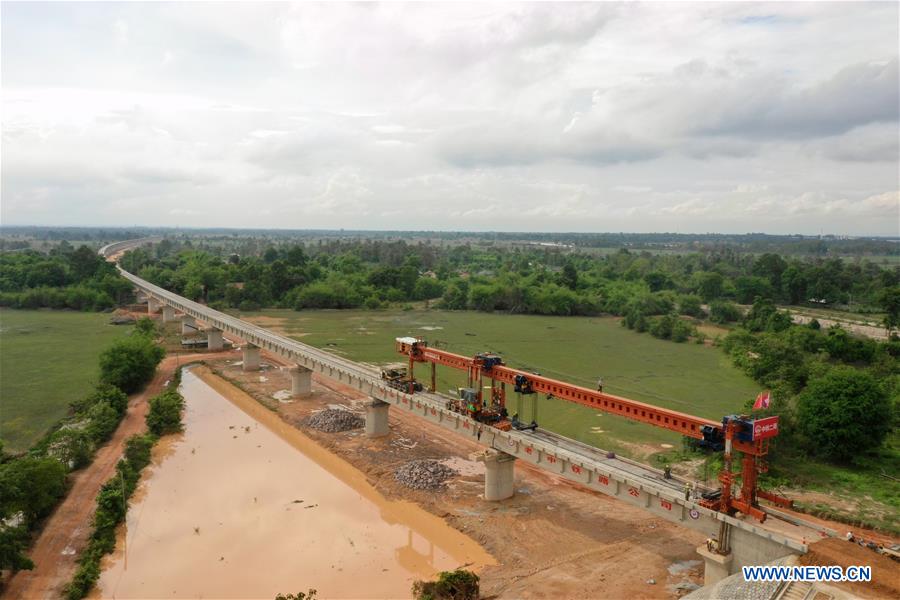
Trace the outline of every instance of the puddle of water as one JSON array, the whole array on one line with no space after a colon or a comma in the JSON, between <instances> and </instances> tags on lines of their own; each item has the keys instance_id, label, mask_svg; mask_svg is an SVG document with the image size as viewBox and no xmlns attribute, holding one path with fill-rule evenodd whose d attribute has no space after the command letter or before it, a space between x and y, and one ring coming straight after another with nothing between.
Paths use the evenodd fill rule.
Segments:
<instances>
[{"instance_id":1,"label":"puddle of water","mask_svg":"<svg viewBox=\"0 0 900 600\"><path fill-rule=\"evenodd\" d=\"M283 403L289 403L293 402L293 395L291 390L284 389L286 390L279 390L273 393L272 397L277 400Z\"/></svg>"},{"instance_id":2,"label":"puddle of water","mask_svg":"<svg viewBox=\"0 0 900 600\"><path fill-rule=\"evenodd\" d=\"M672 563L667 569L670 575L674 575L694 568L700 565L702 563L698 560L688 560L684 561L677 561Z\"/></svg>"},{"instance_id":3,"label":"puddle of water","mask_svg":"<svg viewBox=\"0 0 900 600\"><path fill-rule=\"evenodd\" d=\"M332 455L257 402L200 367L185 372L181 388L186 400L185 433L163 439L154 450L154 460L132 501L125 526L120 530L116 553L106 558L94 598L274 598L276 594L316 588L321 598L409 598L411 582L469 563L476 569L496 562L477 543L411 502L385 500L350 463Z\"/></svg>"}]
</instances>

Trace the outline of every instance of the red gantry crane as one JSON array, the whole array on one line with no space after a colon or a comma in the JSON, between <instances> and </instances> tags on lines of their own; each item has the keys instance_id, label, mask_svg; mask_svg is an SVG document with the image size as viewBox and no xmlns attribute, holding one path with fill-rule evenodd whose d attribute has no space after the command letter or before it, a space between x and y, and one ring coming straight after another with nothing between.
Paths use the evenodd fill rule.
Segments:
<instances>
[{"instance_id":1,"label":"red gantry crane","mask_svg":"<svg viewBox=\"0 0 900 600\"><path fill-rule=\"evenodd\" d=\"M543 394L643 423L670 430L698 440L701 447L724 452L724 466L718 477L722 488L717 492L705 495L699 504L732 515L739 511L763 522L767 516L757 502L762 498L781 506L790 507L793 501L758 488L758 476L768 469L763 457L767 455L769 440L778 433L778 416L755 420L745 415L728 415L719 422L663 408L557 380L506 366L499 355L485 353L469 357L429 347L426 341L411 336L396 339L396 351L408 357L409 365L403 387L411 394L423 388L414 378L415 363L429 363L431 367L430 392L436 392L436 367L440 365L467 372L468 387L460 391L460 399L448 401L448 407L503 430L533 428L537 425L523 426L515 418L510 422L506 408L506 385L512 385L517 394ZM741 453L741 468L739 472L733 469L733 452ZM484 378L490 379L489 398L483 398ZM732 488L739 479L741 488L735 496Z\"/></svg>"}]
</instances>

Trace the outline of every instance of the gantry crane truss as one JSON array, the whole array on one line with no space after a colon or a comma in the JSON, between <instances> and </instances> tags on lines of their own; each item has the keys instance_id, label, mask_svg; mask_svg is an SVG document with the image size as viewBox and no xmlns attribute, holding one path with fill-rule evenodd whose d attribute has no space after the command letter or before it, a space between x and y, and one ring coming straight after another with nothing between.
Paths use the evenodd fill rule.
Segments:
<instances>
[{"instance_id":1,"label":"gantry crane truss","mask_svg":"<svg viewBox=\"0 0 900 600\"><path fill-rule=\"evenodd\" d=\"M758 475L767 469L764 458L768 452L769 440L778 433L778 416L754 420L744 415L728 415L719 422L655 406L604 392L583 387L504 365L501 357L494 354L481 354L469 357L429 347L425 340L409 337L396 339L396 350L408 358L408 392L414 394L416 383L414 369L415 363L429 363L431 367L430 392L436 392L436 366L444 366L467 372L468 386L476 391L471 416L476 417L486 407L505 408L507 385L512 385L518 394L543 394L635 421L670 430L698 440L700 446L714 450L724 450L724 466L719 475L721 490L702 499L699 504L732 515L738 512L751 515L761 522L767 517L757 501L762 498L782 506L791 507L792 501L775 494L758 489ZM736 450L742 454L740 472L733 470L733 454ZM490 379L490 398L483 399L484 378ZM739 479L740 488L736 496L732 490Z\"/></svg>"}]
</instances>

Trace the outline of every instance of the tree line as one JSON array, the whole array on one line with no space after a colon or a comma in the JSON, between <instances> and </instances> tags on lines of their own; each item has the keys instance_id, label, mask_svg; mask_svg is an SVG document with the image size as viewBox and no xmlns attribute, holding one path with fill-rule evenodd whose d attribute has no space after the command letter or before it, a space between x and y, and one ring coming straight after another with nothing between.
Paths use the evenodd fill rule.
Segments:
<instances>
[{"instance_id":1,"label":"tree line","mask_svg":"<svg viewBox=\"0 0 900 600\"><path fill-rule=\"evenodd\" d=\"M84 245L76 249L64 241L45 254L33 250L0 253L0 306L19 308L47 308L98 311L112 309L130 296L132 286L118 274L113 265L107 262L92 249Z\"/></svg>"},{"instance_id":2,"label":"tree line","mask_svg":"<svg viewBox=\"0 0 900 600\"><path fill-rule=\"evenodd\" d=\"M900 321L900 267L885 268L871 261L834 258L786 257L771 253L756 255L729 248L685 254L657 254L624 250L600 256L557 248L482 247L465 244L445 247L431 244L373 240L321 240L316 244L283 244L260 249L256 254L242 255L230 250L246 246L246 241L200 249L189 241L175 242L167 240L150 250L141 249L125 254L123 267L154 283L185 296L222 308L257 309L262 307L307 308L374 308L425 300L440 308L552 315L595 315L604 313L628 317L629 325L639 329L650 328L649 317L681 314L725 323L739 320L741 313L734 303L747 305L760 298L781 304L850 307L856 312L885 312L885 326L896 327ZM661 337L683 336L674 319L659 324Z\"/></svg>"}]
</instances>

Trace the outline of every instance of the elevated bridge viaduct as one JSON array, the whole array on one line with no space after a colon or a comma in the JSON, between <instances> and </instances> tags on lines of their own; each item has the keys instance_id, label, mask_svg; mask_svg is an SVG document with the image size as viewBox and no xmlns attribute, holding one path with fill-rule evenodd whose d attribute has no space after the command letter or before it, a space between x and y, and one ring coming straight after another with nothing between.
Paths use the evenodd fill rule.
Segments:
<instances>
[{"instance_id":1,"label":"elevated bridge viaduct","mask_svg":"<svg viewBox=\"0 0 900 600\"><path fill-rule=\"evenodd\" d=\"M207 324L210 350L221 349L224 333L243 339L244 369L258 368L260 349L264 349L297 366L291 368L292 390L296 396L310 391L311 374L315 372L361 391L373 399L366 405L366 434L372 437L389 435L388 412L390 408L411 413L433 424L473 440L486 449L475 458L486 463L484 499L500 501L514 494L514 463L521 460L590 489L643 508L651 514L703 533L709 538L727 536L730 553L723 555L698 547L698 552L705 560L706 584L713 583L747 565L760 565L788 555L806 553L809 542L834 532L800 520L783 521L770 518L764 523L733 517L704 507L686 496L681 483L663 477L659 471L633 461L610 455L593 447L541 429L534 431L501 431L448 409L445 397L425 392L408 394L386 385L377 370L289 338L177 295L127 272L117 265L121 274L147 299L149 312L161 310L164 321L172 321L180 311L183 329L196 328L197 320ZM149 242L145 239L119 242L104 247L99 252L108 258Z\"/></svg>"}]
</instances>

